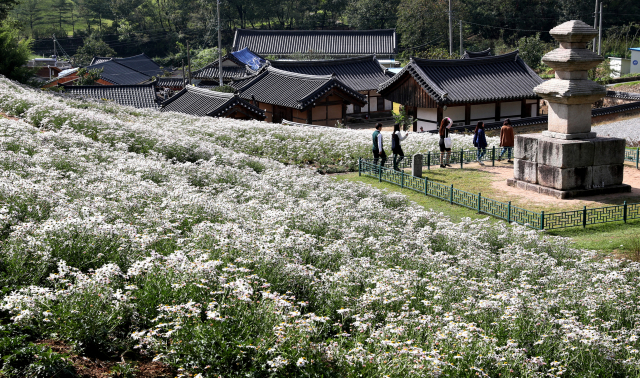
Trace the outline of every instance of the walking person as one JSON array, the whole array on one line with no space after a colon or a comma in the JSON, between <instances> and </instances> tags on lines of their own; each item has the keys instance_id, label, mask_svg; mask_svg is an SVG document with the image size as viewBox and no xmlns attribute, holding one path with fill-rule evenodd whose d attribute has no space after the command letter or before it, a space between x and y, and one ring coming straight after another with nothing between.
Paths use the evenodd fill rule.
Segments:
<instances>
[{"instance_id":1,"label":"walking person","mask_svg":"<svg viewBox=\"0 0 640 378\"><path fill-rule=\"evenodd\" d=\"M511 156L514 145L514 132L511 123L510 119L506 119L504 122L500 132L500 147L502 147L502 150L498 159L498 161L502 161L502 157L507 151L507 155L508 161L506 162L512 163Z\"/></svg>"},{"instance_id":2,"label":"walking person","mask_svg":"<svg viewBox=\"0 0 640 378\"><path fill-rule=\"evenodd\" d=\"M451 167L450 163L451 148L450 129L453 123L451 119L447 117L441 121L439 131L440 139L439 143L440 151L440 167L443 168L447 167ZM445 152L446 154L446 161L445 158Z\"/></svg>"},{"instance_id":3,"label":"walking person","mask_svg":"<svg viewBox=\"0 0 640 378\"><path fill-rule=\"evenodd\" d=\"M482 160L486 153L487 142L484 127L484 123L481 121L479 121L474 131L474 138L473 143L477 150L477 160L480 165L484 165Z\"/></svg>"},{"instance_id":4,"label":"walking person","mask_svg":"<svg viewBox=\"0 0 640 378\"><path fill-rule=\"evenodd\" d=\"M401 147L400 142L404 140L409 136L407 131L403 137L400 129L400 125L396 123L394 126L394 131L392 135L392 146L391 146L393 154L393 162L394 170L399 171L399 163L403 160L405 156Z\"/></svg>"},{"instance_id":5,"label":"walking person","mask_svg":"<svg viewBox=\"0 0 640 378\"><path fill-rule=\"evenodd\" d=\"M372 150L374 157L374 165L378 164L379 159L381 159L381 164L382 168L386 163L387 157L385 152L383 148L383 140L381 132L382 127L382 123L377 123L375 126L376 131L372 135L372 141L373 143Z\"/></svg>"}]
</instances>

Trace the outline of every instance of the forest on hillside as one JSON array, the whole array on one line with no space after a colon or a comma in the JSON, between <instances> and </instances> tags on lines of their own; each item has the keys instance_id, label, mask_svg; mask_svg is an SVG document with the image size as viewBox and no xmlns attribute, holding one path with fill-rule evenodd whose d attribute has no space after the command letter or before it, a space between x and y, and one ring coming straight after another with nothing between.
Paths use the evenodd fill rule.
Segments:
<instances>
[{"instance_id":1,"label":"forest on hillside","mask_svg":"<svg viewBox=\"0 0 640 378\"><path fill-rule=\"evenodd\" d=\"M180 60L188 41L196 52L217 47L217 0L19 0L10 14L10 19L20 27L23 38L34 38L34 49L37 54L50 55L53 49L51 36L55 34L68 54L74 55L90 35L105 41L118 56L125 56L144 52L153 57L168 57L165 63L170 64ZM405 59L409 56L440 57L449 55L449 0L220 0L223 49L229 49L233 41L234 31L239 28L260 29L371 29L396 28L399 38L400 57ZM547 31L561 22L577 18L593 25L594 21L595 0L452 0L452 8L454 51L458 53L461 30L464 47L470 50L478 50L491 47L498 51L516 48L524 42L544 44L552 41ZM603 15L604 36L603 53L623 57L634 44L640 45L640 0L605 0Z\"/></svg>"}]
</instances>

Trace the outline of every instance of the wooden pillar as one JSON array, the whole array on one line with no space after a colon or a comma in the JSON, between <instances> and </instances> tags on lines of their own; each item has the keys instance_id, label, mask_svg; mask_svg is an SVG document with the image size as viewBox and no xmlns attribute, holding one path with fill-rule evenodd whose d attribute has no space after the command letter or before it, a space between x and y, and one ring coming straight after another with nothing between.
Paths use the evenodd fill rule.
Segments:
<instances>
[{"instance_id":1,"label":"wooden pillar","mask_svg":"<svg viewBox=\"0 0 640 378\"><path fill-rule=\"evenodd\" d=\"M329 121L329 97L327 97L325 101L325 107L326 115L325 126L330 126Z\"/></svg>"},{"instance_id":2,"label":"wooden pillar","mask_svg":"<svg viewBox=\"0 0 640 378\"><path fill-rule=\"evenodd\" d=\"M367 96L368 104L367 102L368 119L371 119L371 94L369 90L367 92Z\"/></svg>"},{"instance_id":3,"label":"wooden pillar","mask_svg":"<svg viewBox=\"0 0 640 378\"><path fill-rule=\"evenodd\" d=\"M469 104L465 104L465 125L470 125L471 123L471 105Z\"/></svg>"},{"instance_id":4,"label":"wooden pillar","mask_svg":"<svg viewBox=\"0 0 640 378\"><path fill-rule=\"evenodd\" d=\"M443 108L440 106L438 106L437 111L437 123L436 128L439 129L441 123L444 117L443 116Z\"/></svg>"},{"instance_id":5,"label":"wooden pillar","mask_svg":"<svg viewBox=\"0 0 640 378\"><path fill-rule=\"evenodd\" d=\"M309 107L307 110L307 124L312 124L313 120L312 117L312 113L313 107Z\"/></svg>"},{"instance_id":6,"label":"wooden pillar","mask_svg":"<svg viewBox=\"0 0 640 378\"><path fill-rule=\"evenodd\" d=\"M527 103L527 101L528 100L525 99L521 100L521 113L520 117L523 118L530 117L530 108Z\"/></svg>"},{"instance_id":7,"label":"wooden pillar","mask_svg":"<svg viewBox=\"0 0 640 378\"><path fill-rule=\"evenodd\" d=\"M496 102L495 105L495 121L498 122L501 120L501 102Z\"/></svg>"},{"instance_id":8,"label":"wooden pillar","mask_svg":"<svg viewBox=\"0 0 640 378\"><path fill-rule=\"evenodd\" d=\"M342 107L342 113L343 123L346 127L347 123L347 105L344 101Z\"/></svg>"}]
</instances>

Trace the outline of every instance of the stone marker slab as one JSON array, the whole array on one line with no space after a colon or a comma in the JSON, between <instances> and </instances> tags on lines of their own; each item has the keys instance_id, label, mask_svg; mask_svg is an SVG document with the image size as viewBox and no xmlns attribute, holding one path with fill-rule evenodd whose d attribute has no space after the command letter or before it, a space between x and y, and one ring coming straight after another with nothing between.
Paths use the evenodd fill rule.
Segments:
<instances>
[{"instance_id":1,"label":"stone marker slab","mask_svg":"<svg viewBox=\"0 0 640 378\"><path fill-rule=\"evenodd\" d=\"M540 136L538 143L537 163L560 168L571 168L584 167L593 165L595 152L594 148L594 144L589 141L583 140L566 140L551 138Z\"/></svg>"},{"instance_id":2,"label":"stone marker slab","mask_svg":"<svg viewBox=\"0 0 640 378\"><path fill-rule=\"evenodd\" d=\"M519 159L514 159L514 178L517 180L523 181L536 184L537 180L538 165L536 162Z\"/></svg>"},{"instance_id":3,"label":"stone marker slab","mask_svg":"<svg viewBox=\"0 0 640 378\"><path fill-rule=\"evenodd\" d=\"M421 154L416 154L412 156L412 176L422 178L423 162L423 155Z\"/></svg>"}]
</instances>

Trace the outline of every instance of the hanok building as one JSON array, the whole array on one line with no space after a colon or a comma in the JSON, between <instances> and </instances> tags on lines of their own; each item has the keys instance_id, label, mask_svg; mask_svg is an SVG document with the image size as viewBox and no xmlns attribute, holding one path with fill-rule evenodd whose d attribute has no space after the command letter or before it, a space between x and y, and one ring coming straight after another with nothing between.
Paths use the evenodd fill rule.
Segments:
<instances>
[{"instance_id":1,"label":"hanok building","mask_svg":"<svg viewBox=\"0 0 640 378\"><path fill-rule=\"evenodd\" d=\"M125 58L94 57L91 65L84 68L87 70L102 70L101 78L97 80L97 84L102 85L132 85L146 83L153 81L153 77L160 77L164 72L160 66L144 54L141 54L136 56ZM51 81L44 87L49 87L76 81L78 77L77 73L78 69L74 69L63 76L61 72L55 80Z\"/></svg>"},{"instance_id":2,"label":"hanok building","mask_svg":"<svg viewBox=\"0 0 640 378\"><path fill-rule=\"evenodd\" d=\"M155 89L155 83L150 83L145 85L105 85L83 86L64 86L64 92L87 98L111 101L124 106L131 106L137 108L150 108L155 109L159 108L159 102L156 96Z\"/></svg>"},{"instance_id":3,"label":"hanok building","mask_svg":"<svg viewBox=\"0 0 640 378\"><path fill-rule=\"evenodd\" d=\"M198 116L221 117L240 119L246 119L265 120L265 112L259 108L242 99L236 94L219 92L192 86L188 86L171 98L161 104L161 111L166 112L178 112Z\"/></svg>"},{"instance_id":4,"label":"hanok building","mask_svg":"<svg viewBox=\"0 0 640 378\"><path fill-rule=\"evenodd\" d=\"M539 97L532 90L544 81L518 56L518 51L504 55L452 60L431 60L414 58L397 74L379 87L380 94L389 100L404 106L417 121L414 125L414 131L421 127L426 131L436 129L443 118L448 117L457 125L466 125L476 121L493 122L509 118L513 119L536 116L538 112Z\"/></svg>"},{"instance_id":5,"label":"hanok building","mask_svg":"<svg viewBox=\"0 0 640 378\"><path fill-rule=\"evenodd\" d=\"M255 53L269 58L273 57L280 58L290 57L299 54L309 55L324 59L331 57L344 57L376 54L376 56L393 59L397 53L396 33L394 29L378 30L254 30L238 29L235 34L232 51L238 51L248 48Z\"/></svg>"},{"instance_id":6,"label":"hanok building","mask_svg":"<svg viewBox=\"0 0 640 378\"><path fill-rule=\"evenodd\" d=\"M254 74L266 63L265 59L245 48L245 49L225 55L222 59L222 74L224 83L228 83L232 81L245 78ZM194 72L192 75L193 78L201 80L201 85L206 86L218 86L220 76L219 65L219 61L216 60L203 68Z\"/></svg>"},{"instance_id":7,"label":"hanok building","mask_svg":"<svg viewBox=\"0 0 640 378\"><path fill-rule=\"evenodd\" d=\"M379 95L377 90L380 85L390 79L394 75L381 65L374 55L330 60L312 60L296 61L278 60L270 61L271 66L281 70L309 75L318 75L322 76L333 75L340 81L351 88L356 90L367 97L367 104L364 108L354 103L347 106L347 114L367 114L391 111L393 104Z\"/></svg>"},{"instance_id":8,"label":"hanok building","mask_svg":"<svg viewBox=\"0 0 640 378\"><path fill-rule=\"evenodd\" d=\"M259 73L236 84L242 98L249 100L255 105L266 111L266 120L270 122L279 123L285 120L301 123L329 126L335 126L338 121L345 123L348 105L362 106L366 105L366 98L356 90L345 84L334 75L309 75L285 71L268 66L265 66Z\"/></svg>"}]
</instances>

